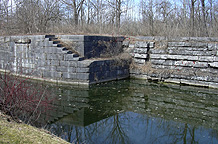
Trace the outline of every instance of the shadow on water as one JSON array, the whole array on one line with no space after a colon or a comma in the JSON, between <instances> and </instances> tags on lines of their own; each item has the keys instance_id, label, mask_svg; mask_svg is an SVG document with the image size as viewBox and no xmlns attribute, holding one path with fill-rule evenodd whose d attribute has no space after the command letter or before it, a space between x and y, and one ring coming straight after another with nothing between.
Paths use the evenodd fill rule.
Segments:
<instances>
[{"instance_id":1,"label":"shadow on water","mask_svg":"<svg viewBox=\"0 0 218 144\"><path fill-rule=\"evenodd\" d=\"M53 109L48 112L49 116L47 120L43 114L36 125L41 126L45 125L48 130L70 142L81 143L112 143L178 143L218 143L218 90L186 86L157 84L139 80L131 80L116 81L97 85L93 85L88 88L84 88L65 86L50 86L49 89L52 98L53 97L57 99L53 102Z\"/></svg>"}]
</instances>

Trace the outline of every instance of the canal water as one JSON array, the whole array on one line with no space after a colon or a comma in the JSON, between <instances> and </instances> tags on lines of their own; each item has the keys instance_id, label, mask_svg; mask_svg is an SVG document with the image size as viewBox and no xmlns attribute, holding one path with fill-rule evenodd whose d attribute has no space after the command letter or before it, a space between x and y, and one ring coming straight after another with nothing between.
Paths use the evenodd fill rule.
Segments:
<instances>
[{"instance_id":1,"label":"canal water","mask_svg":"<svg viewBox=\"0 0 218 144\"><path fill-rule=\"evenodd\" d=\"M85 87L61 86L55 85L51 85L46 89L51 93L51 97L56 98L53 102L53 108L47 114L50 116L41 116L38 121L43 126L54 134L70 142L90 144L128 144L163 143L214 143L218 143L218 90L204 88L167 84L161 84L139 80L129 79L127 80L116 81Z\"/></svg>"}]
</instances>

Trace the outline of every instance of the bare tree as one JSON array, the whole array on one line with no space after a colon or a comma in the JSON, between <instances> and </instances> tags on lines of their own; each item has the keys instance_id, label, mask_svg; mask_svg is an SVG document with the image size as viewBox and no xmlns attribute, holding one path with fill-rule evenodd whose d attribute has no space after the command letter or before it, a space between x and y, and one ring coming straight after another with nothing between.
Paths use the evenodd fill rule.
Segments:
<instances>
[{"instance_id":1,"label":"bare tree","mask_svg":"<svg viewBox=\"0 0 218 144\"><path fill-rule=\"evenodd\" d=\"M203 25L202 23L203 27L202 34L203 32L202 36L210 36L208 34L207 27L206 16L205 12L206 14L205 7L205 0L201 0L202 10L202 17Z\"/></svg>"},{"instance_id":2,"label":"bare tree","mask_svg":"<svg viewBox=\"0 0 218 144\"><path fill-rule=\"evenodd\" d=\"M195 24L193 23L195 23L194 18L195 20L195 4L197 0L191 0L191 5L190 12L190 16L191 28L190 32L191 30L190 35L190 36L194 36L194 28Z\"/></svg>"},{"instance_id":3,"label":"bare tree","mask_svg":"<svg viewBox=\"0 0 218 144\"><path fill-rule=\"evenodd\" d=\"M77 27L79 23L79 15L83 8L83 3L84 5L85 0L62 0L63 3L66 4L71 7L73 11L73 15L75 27Z\"/></svg>"},{"instance_id":4,"label":"bare tree","mask_svg":"<svg viewBox=\"0 0 218 144\"><path fill-rule=\"evenodd\" d=\"M153 0L148 0L147 3L143 0L141 2L141 6L142 14L143 24L146 24L148 20L149 26L149 31L150 35L152 35L153 37L154 33L154 13L153 8L154 10L155 6L153 2Z\"/></svg>"}]
</instances>

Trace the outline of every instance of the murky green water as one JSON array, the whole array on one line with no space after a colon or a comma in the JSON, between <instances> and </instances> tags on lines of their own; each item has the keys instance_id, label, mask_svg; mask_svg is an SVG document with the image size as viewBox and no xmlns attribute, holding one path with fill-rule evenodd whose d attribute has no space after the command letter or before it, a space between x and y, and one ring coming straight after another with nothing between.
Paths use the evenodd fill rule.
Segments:
<instances>
[{"instance_id":1,"label":"murky green water","mask_svg":"<svg viewBox=\"0 0 218 144\"><path fill-rule=\"evenodd\" d=\"M54 106L53 110L49 112L49 122L46 127L48 129L53 133L65 139L70 142L92 144L109 144L128 143L133 144L156 143L218 143L218 90L176 85L165 85L146 82L142 80L121 80L92 86L89 88L82 88L66 86L50 86L49 90L54 98L55 96ZM41 117L41 123L45 123L44 119Z\"/></svg>"}]
</instances>

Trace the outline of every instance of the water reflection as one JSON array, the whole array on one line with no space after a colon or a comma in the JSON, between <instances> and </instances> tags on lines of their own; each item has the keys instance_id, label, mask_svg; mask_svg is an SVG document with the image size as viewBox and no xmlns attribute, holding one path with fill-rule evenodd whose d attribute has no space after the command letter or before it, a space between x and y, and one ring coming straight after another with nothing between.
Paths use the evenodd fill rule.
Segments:
<instances>
[{"instance_id":1,"label":"water reflection","mask_svg":"<svg viewBox=\"0 0 218 144\"><path fill-rule=\"evenodd\" d=\"M58 100L54 101L54 109L49 112L50 118L46 119L42 117L40 123L44 125L48 121L47 128L53 133L65 139L70 142L81 143L145 143L218 143L218 98L217 94L218 90L184 86L172 85L165 85L154 83L150 83L139 80L122 80L124 81L113 82L92 86L89 88L80 88L61 86L51 86L50 90L52 94Z\"/></svg>"}]
</instances>

